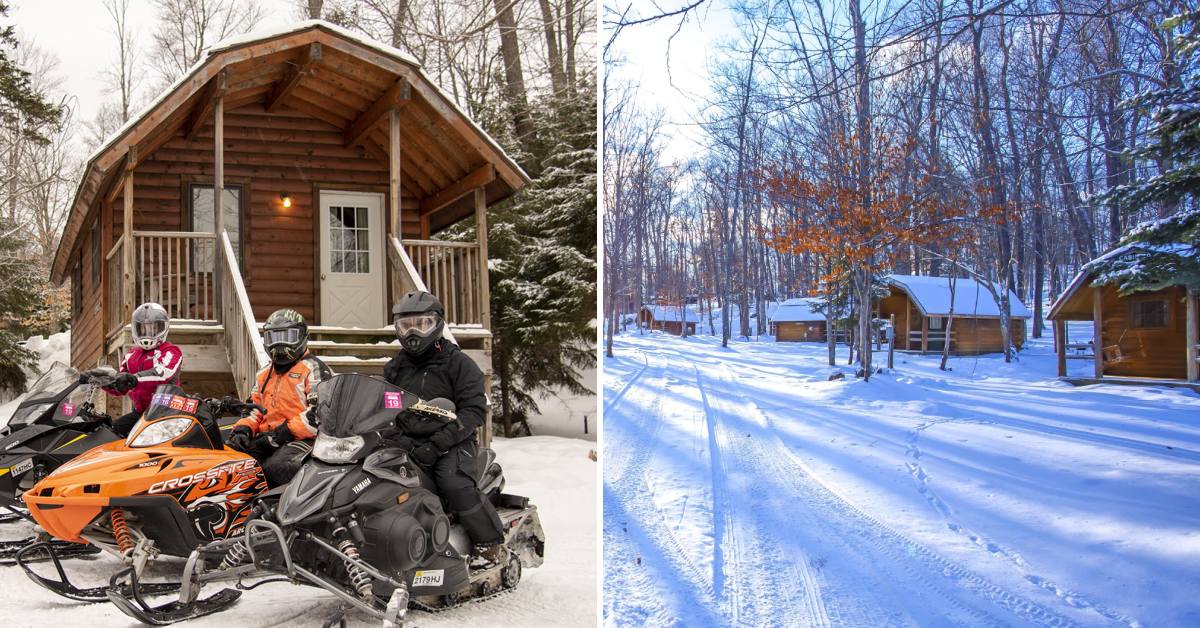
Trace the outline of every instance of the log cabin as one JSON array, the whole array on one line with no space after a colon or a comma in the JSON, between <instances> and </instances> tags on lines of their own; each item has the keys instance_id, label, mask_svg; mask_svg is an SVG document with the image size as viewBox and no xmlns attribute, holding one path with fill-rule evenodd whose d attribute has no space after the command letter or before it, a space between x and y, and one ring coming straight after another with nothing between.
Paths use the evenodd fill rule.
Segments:
<instances>
[{"instance_id":1,"label":"log cabin","mask_svg":"<svg viewBox=\"0 0 1200 628\"><path fill-rule=\"evenodd\" d=\"M674 305L643 305L639 311L637 320L639 327L651 330L659 330L669 334L678 336L683 335L684 326L686 323L688 335L694 335L699 318L693 310Z\"/></svg>"},{"instance_id":2,"label":"log cabin","mask_svg":"<svg viewBox=\"0 0 1200 628\"><path fill-rule=\"evenodd\" d=\"M775 336L776 342L825 342L827 323L825 315L814 309L814 299L809 296L784 300L769 314L769 325L770 333Z\"/></svg>"},{"instance_id":3,"label":"log cabin","mask_svg":"<svg viewBox=\"0 0 1200 628\"><path fill-rule=\"evenodd\" d=\"M941 351L945 342L950 341L950 354L969 355L1004 351L1000 322L1000 308L990 291L974 279L955 278L952 300L950 278L929 276L889 275L886 279L890 292L877 303L879 318L895 317L896 350L905 351ZM1026 322L1033 315L1013 292L1009 291L1011 341L1018 349L1023 346L1026 334Z\"/></svg>"},{"instance_id":4,"label":"log cabin","mask_svg":"<svg viewBox=\"0 0 1200 628\"><path fill-rule=\"evenodd\" d=\"M408 54L321 21L308 21L280 30L237 37L210 47L193 67L90 157L73 199L51 272L53 282L73 281L71 361L76 368L115 363L131 344L130 311L144 301L159 301L174 319L170 339L184 349L183 386L196 393L248 395L256 371L267 363L258 326L275 308L293 307L310 321L311 349L335 370L377 373L398 348L390 324L390 304L403 292L422 288L439 296L446 307L447 337L461 346L491 376L491 345L487 256L488 207L511 196L530 181L521 168L434 83ZM437 234L463 220L475 226L476 242L444 241Z\"/></svg>"},{"instance_id":5,"label":"log cabin","mask_svg":"<svg viewBox=\"0 0 1200 628\"><path fill-rule=\"evenodd\" d=\"M1095 383L1101 381L1119 383L1142 383L1158 380L1200 382L1200 369L1197 364L1200 335L1197 295L1189 295L1184 285L1174 285L1158 290L1122 295L1114 284L1098 282L1096 272L1089 269L1090 264L1077 274L1051 307L1048 316L1054 326L1058 376L1074 383ZM1070 343L1067 332L1067 321L1091 321L1093 326L1092 355L1094 364L1093 377L1069 378L1066 365ZM1126 245L1115 249L1097 259L1099 261L1129 253L1132 247Z\"/></svg>"}]
</instances>

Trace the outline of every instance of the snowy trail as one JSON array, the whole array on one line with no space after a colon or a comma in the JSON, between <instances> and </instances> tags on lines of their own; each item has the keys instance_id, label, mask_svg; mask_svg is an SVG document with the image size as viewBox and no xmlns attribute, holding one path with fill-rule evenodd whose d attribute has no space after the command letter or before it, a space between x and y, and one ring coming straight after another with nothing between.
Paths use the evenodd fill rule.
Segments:
<instances>
[{"instance_id":1,"label":"snowy trail","mask_svg":"<svg viewBox=\"0 0 1200 628\"><path fill-rule=\"evenodd\" d=\"M618 339L618 358L606 363L605 472L605 625L775 625L782 626L947 625L1116 626L1193 624L1199 610L1192 596L1200 580L1194 559L1200 552L1200 507L1178 498L1200 487L1200 401L1181 392L1067 388L1029 373L1011 379L930 372L919 357L899 376L882 376L868 388L854 381L826 382L823 349L795 358L798 347L742 344L726 350L707 338L682 340L655 334ZM676 509L682 494L694 505L684 518ZM1034 360L997 369L1029 369L1039 364Z\"/></svg>"}]
</instances>

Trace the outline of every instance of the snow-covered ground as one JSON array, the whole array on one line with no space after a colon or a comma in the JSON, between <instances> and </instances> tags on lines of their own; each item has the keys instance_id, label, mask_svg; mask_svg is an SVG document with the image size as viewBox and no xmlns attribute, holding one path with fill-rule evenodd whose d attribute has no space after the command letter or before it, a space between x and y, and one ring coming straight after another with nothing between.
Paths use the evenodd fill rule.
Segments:
<instances>
[{"instance_id":1,"label":"snow-covered ground","mask_svg":"<svg viewBox=\"0 0 1200 628\"><path fill-rule=\"evenodd\" d=\"M587 455L593 444L577 439L542 436L516 439L496 439L493 444L507 479L506 491L529 496L537 506L547 539L545 563L540 568L526 570L517 590L486 601L435 614L412 611L407 627L483 625L500 626L593 626L597 611L596 464ZM31 582L16 566L0 567L0 609L5 610L5 626L68 627L123 626L136 624L110 604L83 604L63 599ZM232 608L216 615L187 622L186 626L204 627L319 626L339 607L332 596L318 589L284 584L270 584L245 592ZM77 585L99 586L121 565L118 560L105 556L89 559L75 559L65 563ZM155 573L161 579L177 578L183 560L167 558ZM0 528L0 539L20 538L31 531L27 524L11 524ZM350 616L352 625L372 625L365 616Z\"/></svg>"},{"instance_id":2,"label":"snow-covered ground","mask_svg":"<svg viewBox=\"0 0 1200 628\"><path fill-rule=\"evenodd\" d=\"M937 356L896 355L896 368L865 383L853 378L828 382L830 371L822 344L734 343L726 350L713 338L631 334L617 338L614 358L604 359L604 615L606 625L849 625L1103 625L1200 626L1200 396L1189 390L1105 385L1078 388L1056 381L1051 339L1032 341L1017 363L1005 364L999 355L953 358L951 373L937 370ZM1090 360L1074 360L1070 369L1090 369Z\"/></svg>"},{"instance_id":3,"label":"snow-covered ground","mask_svg":"<svg viewBox=\"0 0 1200 628\"><path fill-rule=\"evenodd\" d=\"M597 369L588 369L583 373L582 382L593 394L578 395L562 390L537 398L540 412L529 419L534 435L560 436L595 441L599 427L598 420L598 401L595 392L597 385L598 374Z\"/></svg>"}]
</instances>

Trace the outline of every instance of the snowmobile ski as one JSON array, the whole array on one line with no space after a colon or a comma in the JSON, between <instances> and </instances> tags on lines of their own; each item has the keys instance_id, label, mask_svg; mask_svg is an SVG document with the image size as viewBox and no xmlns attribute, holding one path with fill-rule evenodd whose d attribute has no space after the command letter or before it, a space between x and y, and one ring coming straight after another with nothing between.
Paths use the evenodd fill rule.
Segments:
<instances>
[{"instance_id":1,"label":"snowmobile ski","mask_svg":"<svg viewBox=\"0 0 1200 628\"><path fill-rule=\"evenodd\" d=\"M25 562L31 562L50 559L46 552L47 547L52 548L57 558L71 558L98 554L101 550L95 546L57 540L45 541L39 541L37 537L28 537L23 539L0 542L0 565L11 565L18 564L18 555L26 548L32 546L39 546L25 556Z\"/></svg>"},{"instance_id":2,"label":"snowmobile ski","mask_svg":"<svg viewBox=\"0 0 1200 628\"><path fill-rule=\"evenodd\" d=\"M69 599L85 602L101 602L109 599L108 593L112 586L93 587L81 589L74 585L67 576L60 560L59 551L54 544L60 542L48 542L42 541L29 544L16 554L16 563L21 566L28 577L40 586ZM28 563L35 560L48 559L53 563L59 579L55 580L40 575L31 570ZM143 585L143 593L151 595L167 594L177 592L181 583L148 583ZM101 551L94 546L71 543L63 544L90 550L94 553Z\"/></svg>"},{"instance_id":3,"label":"snowmobile ski","mask_svg":"<svg viewBox=\"0 0 1200 628\"><path fill-rule=\"evenodd\" d=\"M236 589L226 588L207 598L186 602L177 600L158 606L150 606L141 596L157 594L152 588L154 583L140 584L132 568L116 573L112 578L110 586L106 590L108 599L127 615L145 624L162 626L211 614L222 611L237 602L242 592ZM119 583L120 579L129 578L129 583Z\"/></svg>"}]
</instances>

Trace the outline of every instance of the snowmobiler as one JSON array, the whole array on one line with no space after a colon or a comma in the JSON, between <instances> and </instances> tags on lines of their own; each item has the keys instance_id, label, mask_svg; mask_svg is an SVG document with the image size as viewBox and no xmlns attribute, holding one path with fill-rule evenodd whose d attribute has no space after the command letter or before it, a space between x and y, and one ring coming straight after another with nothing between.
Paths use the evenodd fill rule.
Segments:
<instances>
[{"instance_id":1,"label":"snowmobiler","mask_svg":"<svg viewBox=\"0 0 1200 628\"><path fill-rule=\"evenodd\" d=\"M347 606L365 612L391 626L402 625L408 607L436 611L516 587L523 568L540 566L544 552L544 537L536 509L526 498L502 493L504 478L491 450L484 449L472 474L476 486L497 509L503 525L503 546L499 561L471 560L472 544L461 522L452 521L435 491L434 479L383 435L394 429L399 414L411 423L426 422L431 427L445 427L459 420L446 400L425 401L376 377L344 373L318 385L316 414L320 425L312 456L288 485L260 497L241 534L218 540L195 550L187 561L178 600L154 608L144 601L135 573L109 589L109 598L126 613L143 622L161 625L210 613L232 603L239 591L227 588L209 598L199 599L203 583L274 574L329 591Z\"/></svg>"},{"instance_id":2,"label":"snowmobiler","mask_svg":"<svg viewBox=\"0 0 1200 628\"><path fill-rule=\"evenodd\" d=\"M117 375L111 368L103 367L82 373L61 364L55 364L32 386L25 399L18 406L7 425L0 432L0 505L7 513L0 522L9 522L29 518L28 514L19 510L23 507L22 494L59 466L95 446L117 440L118 436L111 430L111 418L93 408L98 387L110 384ZM36 539L0 541L0 562L11 561L19 550ZM93 548L60 542L56 544L62 556L95 552Z\"/></svg>"},{"instance_id":3,"label":"snowmobiler","mask_svg":"<svg viewBox=\"0 0 1200 628\"><path fill-rule=\"evenodd\" d=\"M308 329L303 317L293 309L282 309L271 314L264 325L263 338L271 363L258 372L250 398L252 402L266 408L266 412L252 412L236 424L229 439L229 446L254 456L261 463L270 486L285 485L297 471L311 450L316 431L307 416L310 409L309 398L319 383L331 377L331 372L321 360L307 352Z\"/></svg>"},{"instance_id":4,"label":"snowmobiler","mask_svg":"<svg viewBox=\"0 0 1200 628\"><path fill-rule=\"evenodd\" d=\"M224 447L216 416L222 412L239 413L248 406L230 398L221 401L188 396L176 386L161 385L127 438L96 447L59 467L26 492L24 498L31 516L51 537L76 544L91 544L124 560L135 578L158 555L188 556L194 548L216 539L239 535L249 516L253 499L267 488L260 465L250 456ZM105 600L107 588L79 589L69 582L55 551L44 543L34 543L17 552L16 559L33 581L68 598L87 601ZM60 579L45 578L29 568L29 558L48 553ZM178 584L161 584L143 586L142 592L174 591Z\"/></svg>"},{"instance_id":5,"label":"snowmobiler","mask_svg":"<svg viewBox=\"0 0 1200 628\"><path fill-rule=\"evenodd\" d=\"M127 351L120 363L119 374L113 383L104 389L110 394L130 397L133 411L113 420L114 430L122 437L126 436L148 406L159 385L166 384L178 385L183 356L182 351L175 345L166 340L170 325L169 315L163 306L152 302L140 304L133 312L131 324L134 346Z\"/></svg>"},{"instance_id":6,"label":"snowmobiler","mask_svg":"<svg viewBox=\"0 0 1200 628\"><path fill-rule=\"evenodd\" d=\"M393 324L402 349L385 367L384 375L387 382L426 398L444 397L452 401L457 408L458 420L444 425L404 425L401 447L410 450L412 458L431 472L439 493L463 524L479 555L491 560L500 558L503 539L501 525L493 505L486 500L474 482L473 470L479 455L474 432L485 423L486 401L483 376L477 365L454 344L443 339L444 309L439 300L429 292L416 291L405 294L393 308Z\"/></svg>"}]
</instances>

